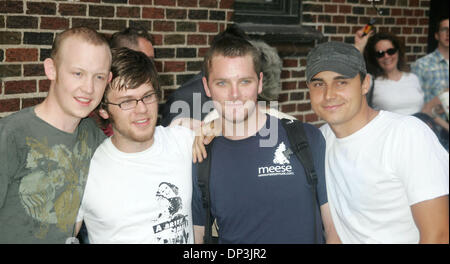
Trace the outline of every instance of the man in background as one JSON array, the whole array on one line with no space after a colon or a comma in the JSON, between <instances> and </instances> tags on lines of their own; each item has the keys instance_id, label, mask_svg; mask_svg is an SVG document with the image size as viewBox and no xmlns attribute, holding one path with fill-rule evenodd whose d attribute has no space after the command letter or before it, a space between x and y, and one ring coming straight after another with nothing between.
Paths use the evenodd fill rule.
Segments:
<instances>
[{"instance_id":1,"label":"man in background","mask_svg":"<svg viewBox=\"0 0 450 264\"><path fill-rule=\"evenodd\" d=\"M425 95L425 104L422 111L432 117L436 123L440 125L440 140L447 150L449 149L449 124L441 103L439 96L442 92L447 91L448 93L449 85L449 19L447 18L440 19L435 30L435 38L438 42L438 45L435 51L419 59L411 65L411 70L418 76Z\"/></svg>"}]
</instances>

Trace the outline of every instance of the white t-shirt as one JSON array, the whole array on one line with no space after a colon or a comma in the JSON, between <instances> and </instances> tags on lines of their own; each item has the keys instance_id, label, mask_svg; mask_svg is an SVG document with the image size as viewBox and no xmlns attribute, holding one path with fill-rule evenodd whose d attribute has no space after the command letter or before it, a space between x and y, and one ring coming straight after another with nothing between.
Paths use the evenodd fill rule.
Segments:
<instances>
[{"instance_id":1,"label":"white t-shirt","mask_svg":"<svg viewBox=\"0 0 450 264\"><path fill-rule=\"evenodd\" d=\"M415 74L402 72L401 80L397 81L386 79L383 77L379 77L375 80L373 96L373 105L375 109L388 111L400 114L408 115L412 115L421 111L424 103L424 93L421 87L419 79Z\"/></svg>"},{"instance_id":2,"label":"white t-shirt","mask_svg":"<svg viewBox=\"0 0 450 264\"><path fill-rule=\"evenodd\" d=\"M328 123L320 128L326 140L326 155L325 164L328 199L332 217L339 236L343 243L419 243L419 232L414 222L410 206L423 201L447 195L449 191L449 155L441 145L433 132L421 121L415 117L399 115L385 111L381 111L373 120L360 130L345 138L336 138Z\"/></svg>"},{"instance_id":3,"label":"white t-shirt","mask_svg":"<svg viewBox=\"0 0 450 264\"><path fill-rule=\"evenodd\" d=\"M157 126L155 132L153 145L147 150L137 153L125 153L118 150L111 141L111 138L106 139L97 149L91 161L87 183L77 221L84 220L87 228L90 243L193 243L193 233L191 208L192 186L192 146L194 135L192 131L182 126L166 127Z\"/></svg>"}]
</instances>

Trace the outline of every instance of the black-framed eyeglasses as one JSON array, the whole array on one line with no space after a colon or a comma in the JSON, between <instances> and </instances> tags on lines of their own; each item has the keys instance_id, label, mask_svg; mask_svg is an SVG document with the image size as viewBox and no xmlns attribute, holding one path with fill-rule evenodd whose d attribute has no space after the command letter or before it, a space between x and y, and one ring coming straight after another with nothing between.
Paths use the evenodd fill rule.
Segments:
<instances>
[{"instance_id":1,"label":"black-framed eyeglasses","mask_svg":"<svg viewBox=\"0 0 450 264\"><path fill-rule=\"evenodd\" d=\"M104 104L109 104L118 106L123 110L130 110L136 108L137 104L138 106L139 101L141 101L145 104L151 104L158 101L159 95L159 93L157 92L153 92L147 95L146 95L139 99L131 99L124 101L120 103L102 102Z\"/></svg>"},{"instance_id":2,"label":"black-framed eyeglasses","mask_svg":"<svg viewBox=\"0 0 450 264\"><path fill-rule=\"evenodd\" d=\"M397 48L390 48L385 51L379 50L381 51L376 51L375 53L375 57L378 58L382 58L384 57L386 53L391 56L395 54L398 50Z\"/></svg>"}]
</instances>

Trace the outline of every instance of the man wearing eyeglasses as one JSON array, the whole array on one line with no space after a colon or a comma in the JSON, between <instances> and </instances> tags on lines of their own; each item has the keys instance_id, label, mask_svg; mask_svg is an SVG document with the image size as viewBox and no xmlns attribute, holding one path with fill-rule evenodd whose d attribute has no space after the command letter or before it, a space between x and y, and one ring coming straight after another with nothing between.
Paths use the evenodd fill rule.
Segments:
<instances>
[{"instance_id":1,"label":"man wearing eyeglasses","mask_svg":"<svg viewBox=\"0 0 450 264\"><path fill-rule=\"evenodd\" d=\"M446 139L446 148L448 152L448 134L449 128L448 119L443 110L439 95L443 92L448 91L449 87L449 19L448 18L441 19L437 25L435 34L435 38L438 42L438 46L436 50L426 56L421 58L411 65L411 71L418 76L425 95L425 104L422 111L433 117L434 119L443 129L441 133L441 138Z\"/></svg>"},{"instance_id":2,"label":"man wearing eyeglasses","mask_svg":"<svg viewBox=\"0 0 450 264\"><path fill-rule=\"evenodd\" d=\"M114 33L109 40L109 44L111 49L116 49L124 47L137 51L143 52L148 57L151 59L154 59L154 46L153 48L154 39L152 35L144 28L139 26L135 26L126 28L121 31ZM97 121L97 122L107 136L112 136L113 132L112 127L110 122L99 117L97 111L94 111L91 115L92 118Z\"/></svg>"},{"instance_id":3,"label":"man wearing eyeglasses","mask_svg":"<svg viewBox=\"0 0 450 264\"><path fill-rule=\"evenodd\" d=\"M77 220L79 229L82 219L86 223L90 243L163 243L168 244L183 243L193 243L192 219L191 210L192 182L191 174L193 133L190 129L180 126L166 127L156 126L160 90L156 69L152 60L143 53L125 48L113 50L113 60L111 68L113 79L106 89L99 112L100 116L112 122L113 136L105 140L97 149L92 159L85 191Z\"/></svg>"}]
</instances>

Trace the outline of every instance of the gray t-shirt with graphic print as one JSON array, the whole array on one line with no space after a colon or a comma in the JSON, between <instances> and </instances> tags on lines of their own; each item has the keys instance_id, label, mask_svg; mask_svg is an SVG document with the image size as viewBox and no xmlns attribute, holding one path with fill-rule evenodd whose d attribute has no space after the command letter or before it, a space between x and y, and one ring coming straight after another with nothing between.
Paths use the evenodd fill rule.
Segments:
<instances>
[{"instance_id":1,"label":"gray t-shirt with graphic print","mask_svg":"<svg viewBox=\"0 0 450 264\"><path fill-rule=\"evenodd\" d=\"M0 243L65 243L68 238L73 236L74 224L82 197L88 173L90 160L98 145L104 140L105 136L92 119L87 118L82 120L74 133L66 133L52 126L36 116L33 107L29 107L0 120Z\"/></svg>"}]
</instances>

